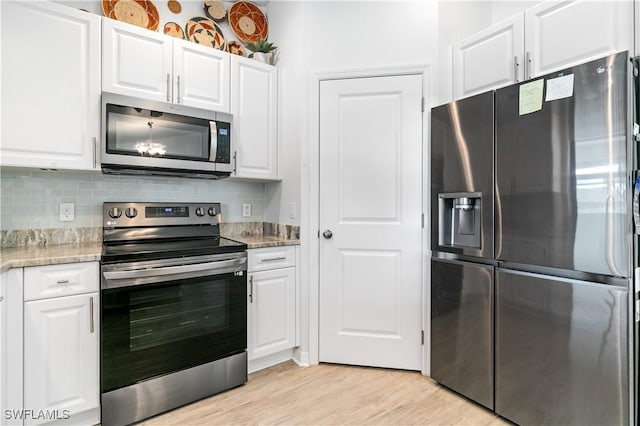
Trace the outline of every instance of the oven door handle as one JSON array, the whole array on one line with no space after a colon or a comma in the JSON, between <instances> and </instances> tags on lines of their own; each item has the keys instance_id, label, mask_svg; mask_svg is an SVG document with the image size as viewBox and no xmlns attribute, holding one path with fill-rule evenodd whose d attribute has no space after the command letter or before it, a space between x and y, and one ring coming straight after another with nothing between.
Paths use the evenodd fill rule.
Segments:
<instances>
[{"instance_id":1,"label":"oven door handle","mask_svg":"<svg viewBox=\"0 0 640 426\"><path fill-rule=\"evenodd\" d=\"M151 277L172 275L197 272L207 271L207 274L200 274L203 276L213 274L218 270L227 269L230 267L241 267L246 265L246 258L239 258L229 260L210 262L176 266L142 269L114 271L104 271L103 274L106 280L114 280L131 279ZM243 268L237 268L238 272Z\"/></svg>"}]
</instances>

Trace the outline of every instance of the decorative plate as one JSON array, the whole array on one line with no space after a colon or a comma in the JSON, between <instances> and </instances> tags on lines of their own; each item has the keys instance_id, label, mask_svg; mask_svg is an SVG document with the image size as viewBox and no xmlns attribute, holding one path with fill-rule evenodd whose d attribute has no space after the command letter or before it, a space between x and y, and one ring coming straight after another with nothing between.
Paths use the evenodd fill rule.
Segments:
<instances>
[{"instance_id":1,"label":"decorative plate","mask_svg":"<svg viewBox=\"0 0 640 426\"><path fill-rule=\"evenodd\" d=\"M268 25L266 17L256 5L248 1L238 1L233 4L229 10L228 15L229 24L233 32L240 41L254 43L260 39L266 39L268 35Z\"/></svg>"},{"instance_id":2,"label":"decorative plate","mask_svg":"<svg viewBox=\"0 0 640 426\"><path fill-rule=\"evenodd\" d=\"M185 35L184 31L180 25L174 22L167 22L164 26L164 34L181 39L185 39Z\"/></svg>"},{"instance_id":3,"label":"decorative plate","mask_svg":"<svg viewBox=\"0 0 640 426\"><path fill-rule=\"evenodd\" d=\"M239 42L235 40L233 40L228 43L228 49L229 53L241 56L245 56L245 50L243 45Z\"/></svg>"},{"instance_id":4,"label":"decorative plate","mask_svg":"<svg viewBox=\"0 0 640 426\"><path fill-rule=\"evenodd\" d=\"M186 38L190 41L195 43L205 45L217 49L225 51L227 50L227 45L222 31L216 23L205 17L193 17L186 22Z\"/></svg>"},{"instance_id":5,"label":"decorative plate","mask_svg":"<svg viewBox=\"0 0 640 426\"><path fill-rule=\"evenodd\" d=\"M113 19L139 26L153 31L157 31L159 24L159 14L154 4L148 0L102 0L102 7L104 16Z\"/></svg>"},{"instance_id":6,"label":"decorative plate","mask_svg":"<svg viewBox=\"0 0 640 426\"><path fill-rule=\"evenodd\" d=\"M206 0L203 2L204 10L205 14L210 18L217 22L221 22L225 20L227 15L227 11L222 1L220 0Z\"/></svg>"},{"instance_id":7,"label":"decorative plate","mask_svg":"<svg viewBox=\"0 0 640 426\"><path fill-rule=\"evenodd\" d=\"M180 14L180 13L182 10L182 5L176 0L169 0L167 4L168 9L173 13L176 14Z\"/></svg>"}]
</instances>

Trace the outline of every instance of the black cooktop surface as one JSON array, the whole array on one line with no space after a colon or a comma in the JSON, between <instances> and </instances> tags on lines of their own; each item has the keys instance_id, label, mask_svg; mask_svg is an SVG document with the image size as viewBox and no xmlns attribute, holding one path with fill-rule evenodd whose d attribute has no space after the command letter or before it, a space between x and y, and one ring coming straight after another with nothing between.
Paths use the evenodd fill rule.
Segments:
<instances>
[{"instance_id":1,"label":"black cooktop surface","mask_svg":"<svg viewBox=\"0 0 640 426\"><path fill-rule=\"evenodd\" d=\"M243 243L222 237L215 236L207 238L195 239L165 240L150 240L144 241L108 243L103 244L102 257L102 263L123 262L145 260L150 260L175 258L241 252L247 250L247 245Z\"/></svg>"}]
</instances>

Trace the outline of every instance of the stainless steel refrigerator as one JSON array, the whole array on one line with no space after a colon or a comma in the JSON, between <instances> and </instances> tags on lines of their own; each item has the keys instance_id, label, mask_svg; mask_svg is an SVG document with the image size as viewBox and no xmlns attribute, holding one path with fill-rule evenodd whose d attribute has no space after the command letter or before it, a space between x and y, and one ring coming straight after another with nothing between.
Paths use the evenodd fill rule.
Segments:
<instances>
[{"instance_id":1,"label":"stainless steel refrigerator","mask_svg":"<svg viewBox=\"0 0 640 426\"><path fill-rule=\"evenodd\" d=\"M628 424L634 420L634 362L635 304L633 272L637 262L632 216L633 179L637 162L633 130L634 120L632 70L627 53L620 53L525 82L432 109L431 160L431 304L431 370L433 379L521 425L556 424Z\"/></svg>"}]
</instances>

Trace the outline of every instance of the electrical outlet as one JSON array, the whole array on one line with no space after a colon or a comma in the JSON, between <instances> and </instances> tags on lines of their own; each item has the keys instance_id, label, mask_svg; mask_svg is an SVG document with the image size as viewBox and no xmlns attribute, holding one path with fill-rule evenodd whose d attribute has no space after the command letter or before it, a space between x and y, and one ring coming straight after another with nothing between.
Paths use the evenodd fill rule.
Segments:
<instances>
[{"instance_id":1,"label":"electrical outlet","mask_svg":"<svg viewBox=\"0 0 640 426\"><path fill-rule=\"evenodd\" d=\"M296 217L296 203L294 202L290 202L289 205L289 215L290 219L295 219Z\"/></svg>"},{"instance_id":2,"label":"electrical outlet","mask_svg":"<svg viewBox=\"0 0 640 426\"><path fill-rule=\"evenodd\" d=\"M243 203L242 208L242 216L245 217L250 217L252 208L251 203Z\"/></svg>"},{"instance_id":3,"label":"electrical outlet","mask_svg":"<svg viewBox=\"0 0 640 426\"><path fill-rule=\"evenodd\" d=\"M60 203L59 206L59 220L62 221L74 221L74 203Z\"/></svg>"}]
</instances>

